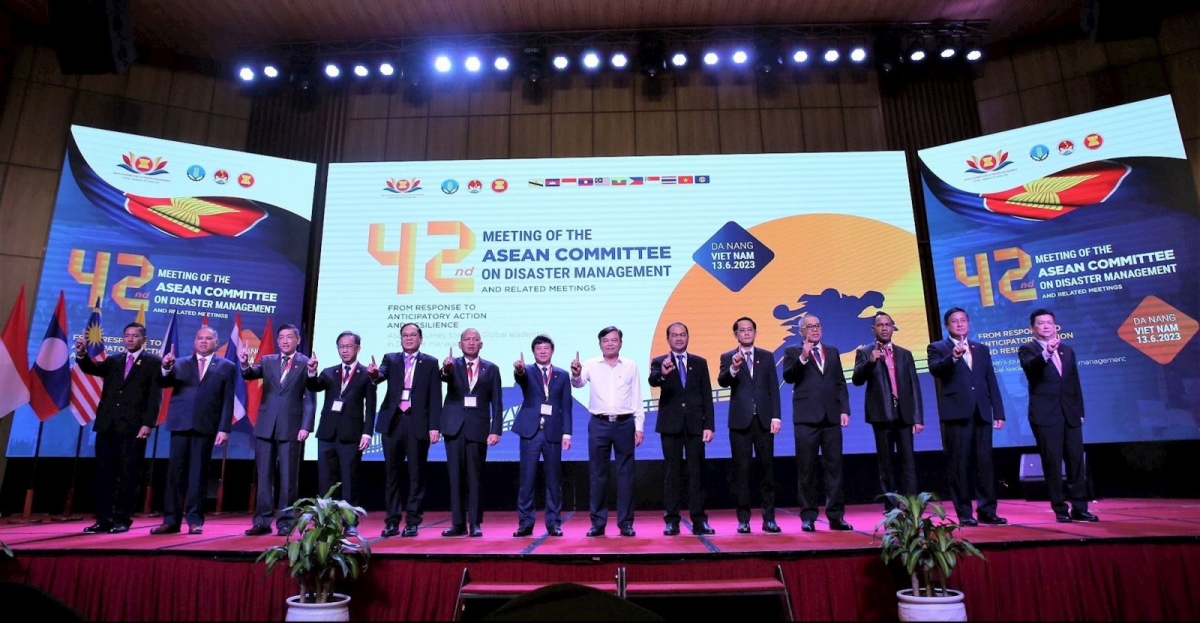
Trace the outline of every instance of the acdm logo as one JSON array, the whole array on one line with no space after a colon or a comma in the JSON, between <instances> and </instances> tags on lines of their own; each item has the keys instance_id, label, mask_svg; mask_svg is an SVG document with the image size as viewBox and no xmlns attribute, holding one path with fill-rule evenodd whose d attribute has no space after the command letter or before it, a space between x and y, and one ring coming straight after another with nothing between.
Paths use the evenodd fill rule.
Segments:
<instances>
[{"instance_id":1,"label":"acdm logo","mask_svg":"<svg viewBox=\"0 0 1200 623\"><path fill-rule=\"evenodd\" d=\"M508 183L504 178L499 178L492 181L491 187L494 192L500 193L505 192L508 188Z\"/></svg>"},{"instance_id":2,"label":"acdm logo","mask_svg":"<svg viewBox=\"0 0 1200 623\"><path fill-rule=\"evenodd\" d=\"M218 169L214 174L214 182L220 185L226 184L229 180L229 176L228 172L222 169Z\"/></svg>"},{"instance_id":3,"label":"acdm logo","mask_svg":"<svg viewBox=\"0 0 1200 623\"><path fill-rule=\"evenodd\" d=\"M205 178L206 172L202 166L198 165L191 165L186 172L188 178L193 181L198 182Z\"/></svg>"},{"instance_id":4,"label":"acdm logo","mask_svg":"<svg viewBox=\"0 0 1200 623\"><path fill-rule=\"evenodd\" d=\"M440 186L442 193L449 195L455 194L460 188L459 181L452 179L445 179Z\"/></svg>"},{"instance_id":5,"label":"acdm logo","mask_svg":"<svg viewBox=\"0 0 1200 623\"><path fill-rule=\"evenodd\" d=\"M255 179L253 175L247 172L242 172L238 177L238 183L242 188L247 188L251 187L255 183Z\"/></svg>"},{"instance_id":6,"label":"acdm logo","mask_svg":"<svg viewBox=\"0 0 1200 623\"><path fill-rule=\"evenodd\" d=\"M1002 150L994 154L989 154L979 157L974 157L970 158L966 161L969 168L964 172L975 174L982 174L1000 170L1012 164L1008 159L1008 153Z\"/></svg>"},{"instance_id":7,"label":"acdm logo","mask_svg":"<svg viewBox=\"0 0 1200 623\"><path fill-rule=\"evenodd\" d=\"M1103 138L1098 133L1091 133L1084 138L1084 146L1091 150L1099 149L1103 143Z\"/></svg>"},{"instance_id":8,"label":"acdm logo","mask_svg":"<svg viewBox=\"0 0 1200 623\"><path fill-rule=\"evenodd\" d=\"M136 156L133 152L121 156L124 163L118 165L118 167L135 174L155 176L169 173L165 168L168 162L159 157Z\"/></svg>"},{"instance_id":9,"label":"acdm logo","mask_svg":"<svg viewBox=\"0 0 1200 623\"><path fill-rule=\"evenodd\" d=\"M467 187L468 192L475 194L481 192L482 188L482 184L480 180L475 179L468 182Z\"/></svg>"},{"instance_id":10,"label":"acdm logo","mask_svg":"<svg viewBox=\"0 0 1200 623\"><path fill-rule=\"evenodd\" d=\"M1030 150L1029 154L1032 160L1039 162L1046 160L1050 154L1048 147L1044 145L1040 144L1035 146Z\"/></svg>"},{"instance_id":11,"label":"acdm logo","mask_svg":"<svg viewBox=\"0 0 1200 623\"><path fill-rule=\"evenodd\" d=\"M1059 153L1064 156L1072 154L1074 150L1074 145L1072 141L1068 140L1064 140L1059 143L1058 148Z\"/></svg>"},{"instance_id":12,"label":"acdm logo","mask_svg":"<svg viewBox=\"0 0 1200 623\"><path fill-rule=\"evenodd\" d=\"M385 191L398 194L406 194L421 190L420 184L420 180L416 178L405 179L404 177L399 179L387 179L386 184Z\"/></svg>"}]
</instances>

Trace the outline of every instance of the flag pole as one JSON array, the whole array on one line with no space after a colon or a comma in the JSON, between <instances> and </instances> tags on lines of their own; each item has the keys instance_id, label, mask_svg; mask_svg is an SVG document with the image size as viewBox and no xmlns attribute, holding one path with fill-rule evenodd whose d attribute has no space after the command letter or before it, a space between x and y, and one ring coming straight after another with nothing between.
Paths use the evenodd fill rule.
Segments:
<instances>
[{"instance_id":1,"label":"flag pole","mask_svg":"<svg viewBox=\"0 0 1200 623\"><path fill-rule=\"evenodd\" d=\"M42 519L32 517L32 511L35 494L35 483L37 466L44 425L44 421L39 419L39 423L37 437L35 443L35 450L31 466L29 482L25 496L23 511L21 517L9 520L9 523L41 523Z\"/></svg>"},{"instance_id":2,"label":"flag pole","mask_svg":"<svg viewBox=\"0 0 1200 623\"><path fill-rule=\"evenodd\" d=\"M77 478L79 455L81 451L83 432L84 427L80 426L78 430L76 448L68 490L66 494L62 516L53 518L54 521L75 521L83 518L79 515L72 515L73 502L75 494L75 486Z\"/></svg>"},{"instance_id":3,"label":"flag pole","mask_svg":"<svg viewBox=\"0 0 1200 623\"><path fill-rule=\"evenodd\" d=\"M157 451L159 431L159 427L155 425L152 443L151 456L149 461L148 476L142 514L148 517L153 517L159 514L152 512L152 503L154 491L154 469L157 457Z\"/></svg>"},{"instance_id":4,"label":"flag pole","mask_svg":"<svg viewBox=\"0 0 1200 623\"><path fill-rule=\"evenodd\" d=\"M215 515L222 514L223 508L223 503L225 480L226 465L228 450L228 442L221 446L222 451L220 472L216 497Z\"/></svg>"}]
</instances>

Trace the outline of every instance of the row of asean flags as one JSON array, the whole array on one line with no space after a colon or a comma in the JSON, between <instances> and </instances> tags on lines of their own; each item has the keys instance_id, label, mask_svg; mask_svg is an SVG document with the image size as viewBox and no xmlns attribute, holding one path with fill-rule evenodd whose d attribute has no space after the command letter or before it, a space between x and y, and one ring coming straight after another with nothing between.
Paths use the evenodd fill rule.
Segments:
<instances>
[{"instance_id":1,"label":"row of asean flags","mask_svg":"<svg viewBox=\"0 0 1200 623\"><path fill-rule=\"evenodd\" d=\"M639 186L647 184L663 184L667 185L676 184L682 185L691 184L709 184L712 176L706 175L671 175L667 176L602 177L539 178L529 180L529 185L537 187L587 186Z\"/></svg>"},{"instance_id":2,"label":"row of asean flags","mask_svg":"<svg viewBox=\"0 0 1200 623\"><path fill-rule=\"evenodd\" d=\"M60 291L58 301L32 366L28 362L28 325L25 310L25 291L23 285L0 336L0 418L27 404L42 422L68 408L82 427L94 421L103 388L103 379L85 373L70 364L74 347L68 336L64 293ZM238 375L236 381L234 423L249 415L251 425L255 422L261 400L261 380L246 382ZM106 358L101 327L100 300L96 301L83 334L88 356L98 363ZM240 368L240 355L245 347L239 313L227 339L223 356ZM173 312L162 342L162 353L181 350L178 335L176 316ZM274 340L264 339L260 343L255 361L274 352ZM165 420L172 389L164 389L158 420L161 425ZM268 317L263 335L272 336L272 320ZM145 325L144 310L138 313L137 322Z\"/></svg>"}]
</instances>

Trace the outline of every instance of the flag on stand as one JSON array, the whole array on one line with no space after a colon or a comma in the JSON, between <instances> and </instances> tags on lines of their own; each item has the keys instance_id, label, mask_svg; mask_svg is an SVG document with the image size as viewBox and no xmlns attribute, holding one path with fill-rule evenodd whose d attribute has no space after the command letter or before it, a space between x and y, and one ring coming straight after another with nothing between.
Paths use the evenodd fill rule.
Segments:
<instances>
[{"instance_id":1,"label":"flag on stand","mask_svg":"<svg viewBox=\"0 0 1200 623\"><path fill-rule=\"evenodd\" d=\"M68 334L65 309L65 294L61 292L54 312L48 324L46 332L29 375L30 387L30 404L38 418L43 421L61 412L69 406L71 389L69 362L71 348L67 344Z\"/></svg>"},{"instance_id":2,"label":"flag on stand","mask_svg":"<svg viewBox=\"0 0 1200 623\"><path fill-rule=\"evenodd\" d=\"M240 319L240 314L236 314L233 328L225 350L225 358L233 363L236 369L240 371L240 357L242 353L242 340L241 336L242 330ZM247 392L246 383L239 372L235 377L235 396L233 416L234 423L246 416Z\"/></svg>"},{"instance_id":3,"label":"flag on stand","mask_svg":"<svg viewBox=\"0 0 1200 623\"><path fill-rule=\"evenodd\" d=\"M82 427L95 420L103 386L103 379L84 373L77 365L71 367L71 393L70 410ZM105 361L106 355L102 333L100 299L98 298L83 334L88 357L97 362Z\"/></svg>"},{"instance_id":4,"label":"flag on stand","mask_svg":"<svg viewBox=\"0 0 1200 623\"><path fill-rule=\"evenodd\" d=\"M164 357L173 350L178 351L178 333L176 323L176 312L172 312L172 315L162 342L160 357ZM168 387L163 389L157 424L160 425L166 422L169 403L174 389Z\"/></svg>"},{"instance_id":5,"label":"flag on stand","mask_svg":"<svg viewBox=\"0 0 1200 623\"><path fill-rule=\"evenodd\" d=\"M259 407L261 403L263 379L258 379L246 383L246 412L252 425L256 424ZM270 354L274 354L274 344L272 318L268 317L265 329L260 339L258 351L253 360L254 365L260 363L263 357Z\"/></svg>"},{"instance_id":6,"label":"flag on stand","mask_svg":"<svg viewBox=\"0 0 1200 623\"><path fill-rule=\"evenodd\" d=\"M30 399L29 384L28 343L28 330L25 306L24 286L23 285L0 336L0 417L4 417L19 407L28 403Z\"/></svg>"}]
</instances>

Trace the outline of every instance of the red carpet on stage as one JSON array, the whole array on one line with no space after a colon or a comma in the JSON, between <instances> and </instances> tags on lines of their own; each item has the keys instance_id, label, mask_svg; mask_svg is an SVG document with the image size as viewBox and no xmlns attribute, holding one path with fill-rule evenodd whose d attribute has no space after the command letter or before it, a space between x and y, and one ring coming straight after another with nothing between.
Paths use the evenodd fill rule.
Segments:
<instances>
[{"instance_id":1,"label":"red carpet on stage","mask_svg":"<svg viewBox=\"0 0 1200 623\"><path fill-rule=\"evenodd\" d=\"M566 582L611 583L621 567L631 582L771 578L779 565L790 595L791 615L797 620L894 620L896 579L880 561L873 531L882 514L878 505L856 505L847 509L846 520L856 528L850 532L830 532L822 517L815 533L803 533L794 507L777 514L783 534L762 534L758 515L751 520L752 534L739 535L732 510L714 510L709 516L716 535L693 537L685 520L681 536L663 537L661 513L638 512L635 538L619 537L613 520L604 538L586 538L588 513L570 513L563 524L564 537L548 537L540 526L532 537L512 538L517 522L515 512L487 512L483 538L442 538L440 532L449 525L447 512L429 512L417 538L379 538L383 518L372 512L359 530L372 541L371 569L353 588L352 616L358 620L449 620L455 616L455 603L464 567L473 581L539 584ZM1093 503L1090 509L1101 517L1101 522L1058 524L1046 501L1001 500L1000 510L1010 525L963 528L961 534L981 548L989 560L963 559L950 584L965 591L971 620L1197 620L1200 616L1200 500L1108 499ZM17 558L0 564L5 579L28 583L54 595L92 620L282 620L285 600L295 589L283 571L266 578L255 555L282 538L277 536L246 537L249 514L209 516L202 535L149 535L157 519L139 518L127 534L83 535L80 530L91 521L0 524L0 538L14 550Z\"/></svg>"}]
</instances>

